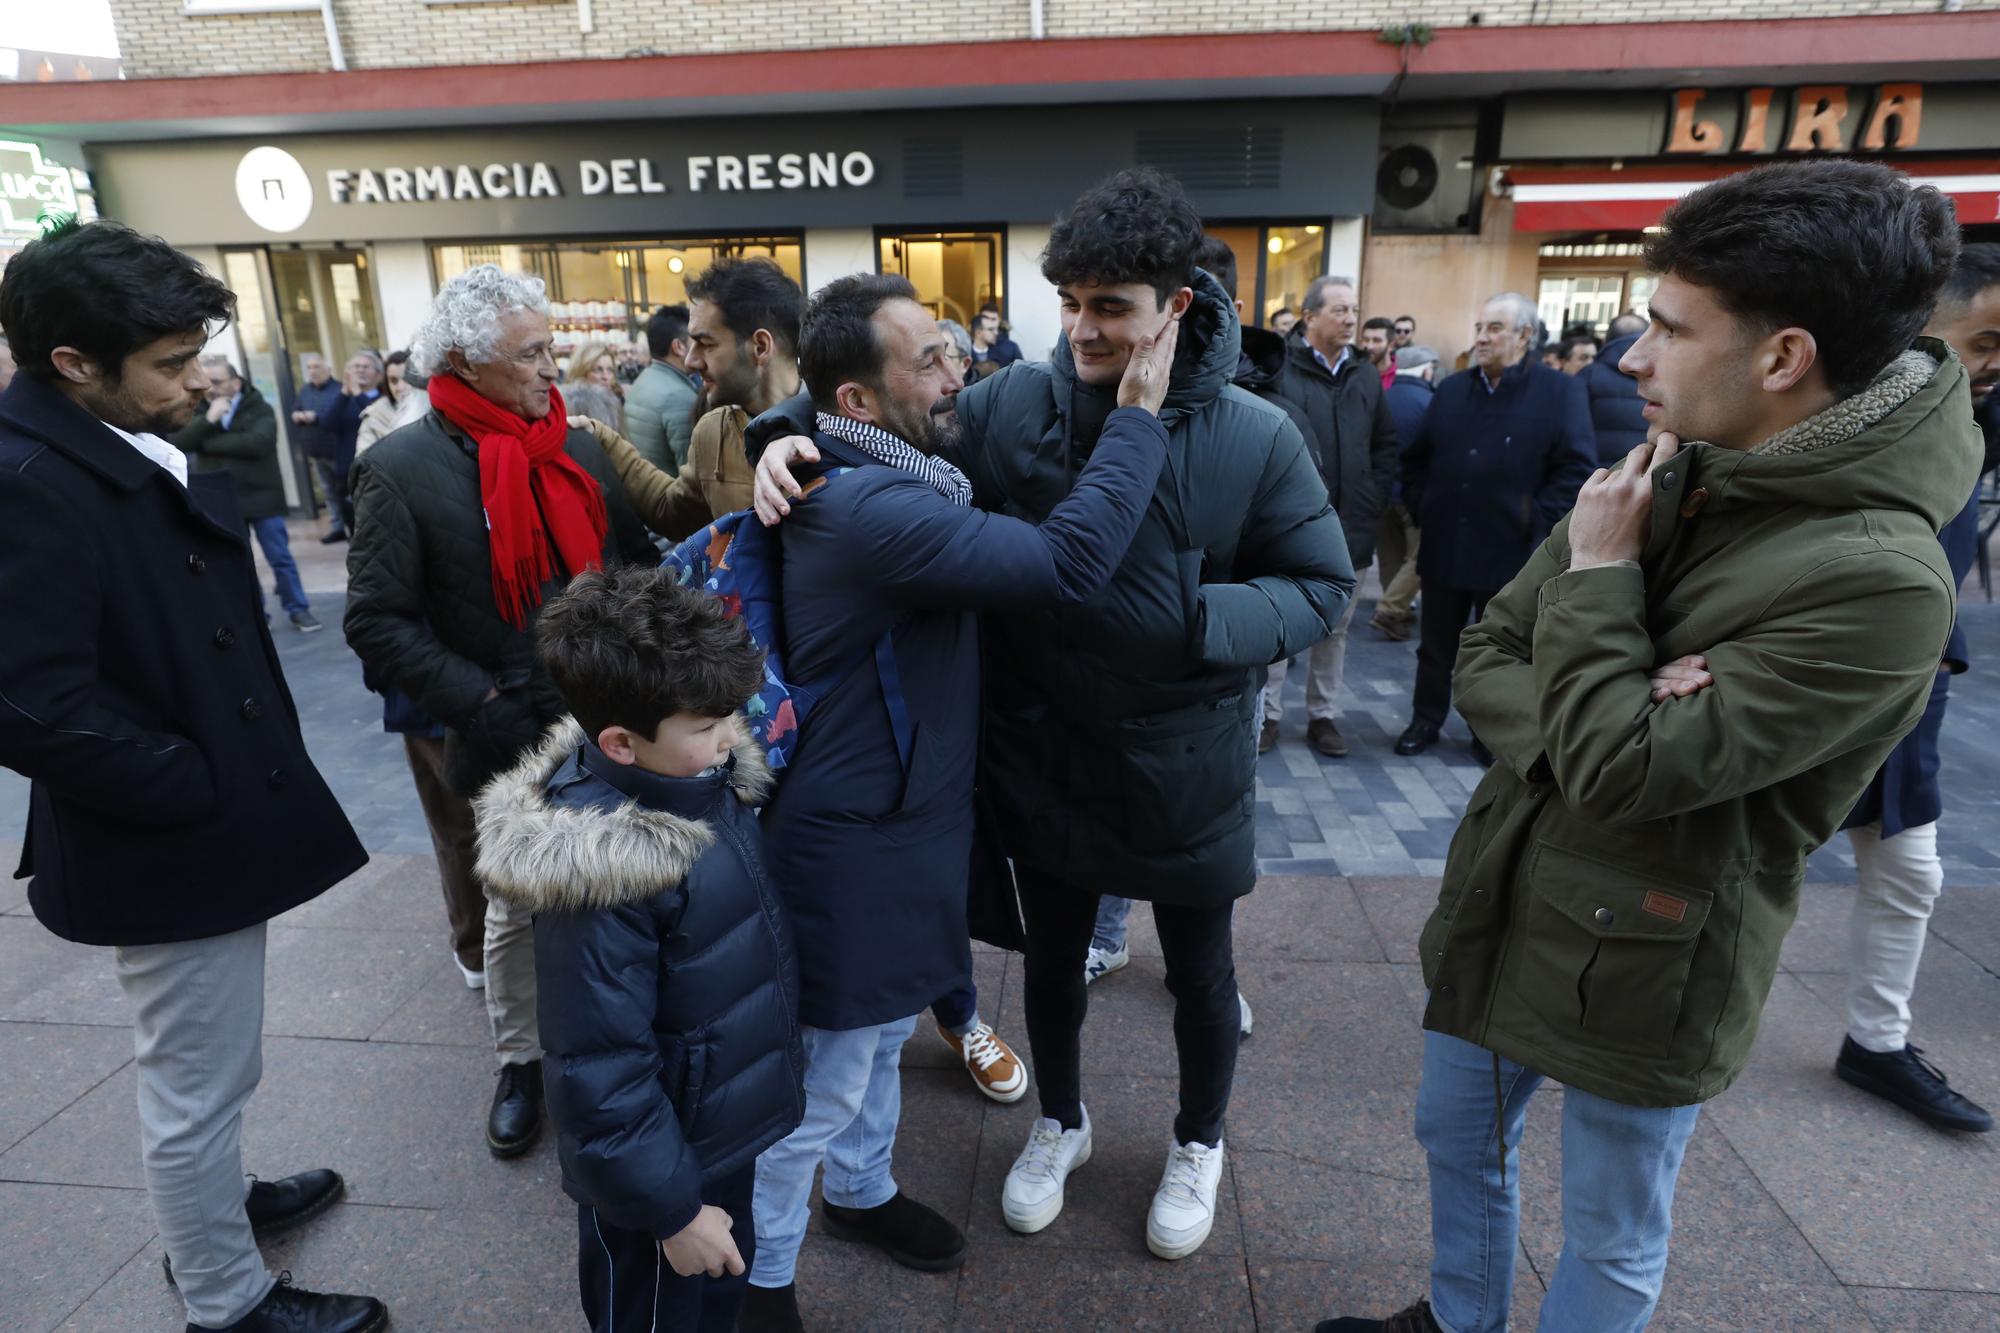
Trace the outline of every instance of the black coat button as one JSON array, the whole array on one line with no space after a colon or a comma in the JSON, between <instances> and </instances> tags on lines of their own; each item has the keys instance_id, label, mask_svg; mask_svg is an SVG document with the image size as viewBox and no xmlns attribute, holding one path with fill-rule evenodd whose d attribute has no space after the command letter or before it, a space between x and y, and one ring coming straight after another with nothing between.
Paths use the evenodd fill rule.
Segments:
<instances>
[{"instance_id":1,"label":"black coat button","mask_svg":"<svg viewBox=\"0 0 2000 1333\"><path fill-rule=\"evenodd\" d=\"M189 572L195 575L200 575L206 572L206 560L199 552L189 554L187 561Z\"/></svg>"},{"instance_id":2,"label":"black coat button","mask_svg":"<svg viewBox=\"0 0 2000 1333\"><path fill-rule=\"evenodd\" d=\"M287 772L283 769L275 769L267 777L266 781L269 788L274 791L281 791L288 785L289 779Z\"/></svg>"},{"instance_id":3,"label":"black coat button","mask_svg":"<svg viewBox=\"0 0 2000 1333\"><path fill-rule=\"evenodd\" d=\"M1474 902L1481 905L1485 904L1490 900L1490 896L1489 892L1483 889L1477 889L1472 892L1471 897Z\"/></svg>"},{"instance_id":4,"label":"black coat button","mask_svg":"<svg viewBox=\"0 0 2000 1333\"><path fill-rule=\"evenodd\" d=\"M1435 990L1436 997L1440 999L1450 999L1455 993L1455 987L1449 983L1444 983L1437 986Z\"/></svg>"},{"instance_id":5,"label":"black coat button","mask_svg":"<svg viewBox=\"0 0 2000 1333\"><path fill-rule=\"evenodd\" d=\"M1593 918L1599 925L1608 926L1614 922L1614 913L1608 908L1599 907L1593 914Z\"/></svg>"},{"instance_id":6,"label":"black coat button","mask_svg":"<svg viewBox=\"0 0 2000 1333\"><path fill-rule=\"evenodd\" d=\"M240 712L242 717L247 720L253 720L259 718L263 711L261 703L255 698L251 697L243 700L240 706Z\"/></svg>"},{"instance_id":7,"label":"black coat button","mask_svg":"<svg viewBox=\"0 0 2000 1333\"><path fill-rule=\"evenodd\" d=\"M234 645L236 641L235 631L227 627L220 627L213 633L212 640L217 649L226 649Z\"/></svg>"},{"instance_id":8,"label":"black coat button","mask_svg":"<svg viewBox=\"0 0 2000 1333\"><path fill-rule=\"evenodd\" d=\"M1676 484L1677 478L1677 474L1672 470L1664 472L1661 476L1661 489L1666 490L1670 489Z\"/></svg>"}]
</instances>

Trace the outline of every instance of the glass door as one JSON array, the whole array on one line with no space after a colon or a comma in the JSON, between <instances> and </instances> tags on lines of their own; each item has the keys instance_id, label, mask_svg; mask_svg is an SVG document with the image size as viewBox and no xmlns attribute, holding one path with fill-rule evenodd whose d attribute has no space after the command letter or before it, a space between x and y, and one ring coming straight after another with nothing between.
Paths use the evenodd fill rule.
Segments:
<instances>
[{"instance_id":1,"label":"glass door","mask_svg":"<svg viewBox=\"0 0 2000 1333\"><path fill-rule=\"evenodd\" d=\"M994 231L890 233L878 235L879 272L903 275L916 287L922 302L934 318L952 319L969 330L980 307L991 301L1004 310L1004 232Z\"/></svg>"},{"instance_id":2,"label":"glass door","mask_svg":"<svg viewBox=\"0 0 2000 1333\"><path fill-rule=\"evenodd\" d=\"M237 297L237 317L233 332L238 351L232 356L247 381L265 397L277 414L280 440L279 458L288 506L296 508L303 504L310 516L317 516L320 508L309 484L300 483L312 470L289 437L289 412L297 381L280 335L280 325L267 253L261 250L227 250L222 253L224 281Z\"/></svg>"}]
</instances>

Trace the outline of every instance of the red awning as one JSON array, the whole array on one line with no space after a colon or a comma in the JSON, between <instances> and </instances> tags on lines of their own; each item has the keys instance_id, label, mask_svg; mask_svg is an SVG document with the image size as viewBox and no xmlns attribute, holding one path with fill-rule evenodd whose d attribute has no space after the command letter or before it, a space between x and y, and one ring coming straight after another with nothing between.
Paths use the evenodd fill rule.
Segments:
<instances>
[{"instance_id":1,"label":"red awning","mask_svg":"<svg viewBox=\"0 0 2000 1333\"><path fill-rule=\"evenodd\" d=\"M1512 184L1514 230L1529 232L1639 231L1657 224L1667 207L1681 196L1715 180L1749 169L1759 163L1649 163L1618 169L1603 166L1583 168L1510 168L1507 174ZM1954 200L1961 224L2000 222L2000 159L1893 163L1918 183L1934 185Z\"/></svg>"}]
</instances>

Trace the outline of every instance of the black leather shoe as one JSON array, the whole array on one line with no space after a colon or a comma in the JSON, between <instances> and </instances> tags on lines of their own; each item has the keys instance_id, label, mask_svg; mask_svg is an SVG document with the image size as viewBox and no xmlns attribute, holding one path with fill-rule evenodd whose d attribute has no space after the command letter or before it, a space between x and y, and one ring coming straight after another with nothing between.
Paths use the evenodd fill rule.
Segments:
<instances>
[{"instance_id":1,"label":"black leather shoe","mask_svg":"<svg viewBox=\"0 0 2000 1333\"><path fill-rule=\"evenodd\" d=\"M803 1333L803 1326L797 1303L794 1284L774 1288L764 1288L753 1285L747 1287L736 1325L737 1333Z\"/></svg>"},{"instance_id":2,"label":"black leather shoe","mask_svg":"<svg viewBox=\"0 0 2000 1333\"><path fill-rule=\"evenodd\" d=\"M1869 1052L1849 1038L1845 1038L1834 1071L1843 1081L1898 1105L1934 1126L1972 1132L1989 1132L1994 1124L1990 1113L1950 1087L1941 1071L1922 1056L1921 1048L1906 1045L1902 1050L1888 1053Z\"/></svg>"},{"instance_id":3,"label":"black leather shoe","mask_svg":"<svg viewBox=\"0 0 2000 1333\"><path fill-rule=\"evenodd\" d=\"M900 1264L921 1271L945 1271L963 1264L965 1243L962 1233L939 1213L899 1193L882 1205L867 1210L850 1209L823 1202L823 1220L826 1233L834 1238L874 1244Z\"/></svg>"},{"instance_id":4,"label":"black leather shoe","mask_svg":"<svg viewBox=\"0 0 2000 1333\"><path fill-rule=\"evenodd\" d=\"M1405 756L1413 756L1421 753L1439 739L1440 728L1437 724L1417 719L1409 725L1399 738L1394 747L1397 754Z\"/></svg>"},{"instance_id":5,"label":"black leather shoe","mask_svg":"<svg viewBox=\"0 0 2000 1333\"><path fill-rule=\"evenodd\" d=\"M1427 1300L1419 1300L1416 1304L1383 1320L1348 1317L1325 1320L1316 1325L1314 1333L1442 1333L1432 1314Z\"/></svg>"},{"instance_id":6,"label":"black leather shoe","mask_svg":"<svg viewBox=\"0 0 2000 1333\"><path fill-rule=\"evenodd\" d=\"M246 1209L255 1239L262 1241L285 1234L327 1210L344 1195L344 1181L334 1170L316 1169L271 1182L253 1179L246 1202ZM175 1285L170 1256L163 1255L163 1272L169 1285Z\"/></svg>"},{"instance_id":7,"label":"black leather shoe","mask_svg":"<svg viewBox=\"0 0 2000 1333\"><path fill-rule=\"evenodd\" d=\"M527 1152L537 1140L542 1119L543 1089L540 1061L502 1065L487 1127L488 1147L497 1158L511 1158Z\"/></svg>"},{"instance_id":8,"label":"black leather shoe","mask_svg":"<svg viewBox=\"0 0 2000 1333\"><path fill-rule=\"evenodd\" d=\"M186 1325L187 1333L378 1333L388 1327L387 1309L382 1302L372 1297L312 1292L292 1285L289 1273L283 1273L266 1299L245 1318L219 1331L191 1323Z\"/></svg>"}]
</instances>

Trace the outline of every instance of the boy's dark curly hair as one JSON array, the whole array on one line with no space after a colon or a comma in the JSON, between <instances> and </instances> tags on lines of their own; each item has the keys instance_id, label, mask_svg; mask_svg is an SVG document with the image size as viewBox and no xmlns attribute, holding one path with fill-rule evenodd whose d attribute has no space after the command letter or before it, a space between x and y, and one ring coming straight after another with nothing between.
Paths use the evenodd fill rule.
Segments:
<instances>
[{"instance_id":1,"label":"boy's dark curly hair","mask_svg":"<svg viewBox=\"0 0 2000 1333\"><path fill-rule=\"evenodd\" d=\"M1175 291L1192 285L1198 251L1204 239L1202 223L1178 181L1152 168L1140 167L1123 170L1084 194L1054 226L1042 259L1042 274L1052 285L1145 283L1154 289L1162 309Z\"/></svg>"},{"instance_id":2,"label":"boy's dark curly hair","mask_svg":"<svg viewBox=\"0 0 2000 1333\"><path fill-rule=\"evenodd\" d=\"M631 565L614 571L587 571L542 607L536 628L538 656L565 703L592 739L613 724L651 738L663 720L678 713L724 718L739 710L763 683L764 652L755 645L741 617L730 616L720 598L678 585L670 574L658 568Z\"/></svg>"}]
</instances>

